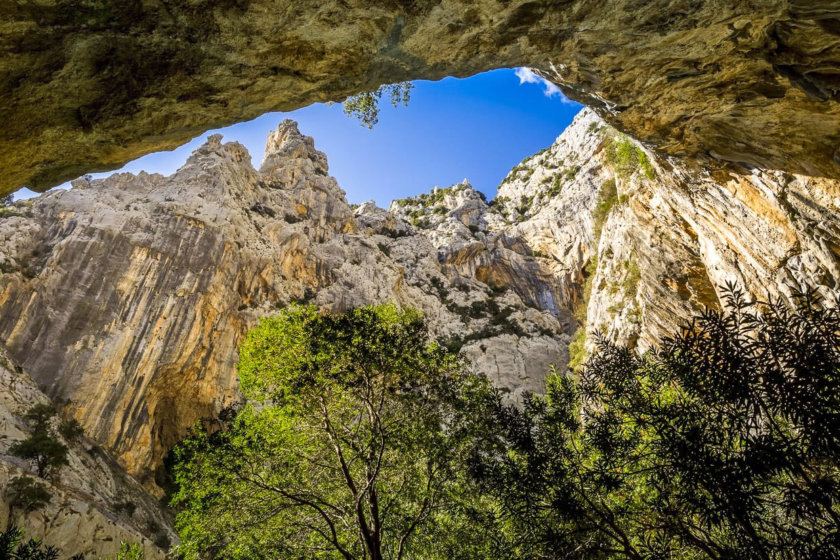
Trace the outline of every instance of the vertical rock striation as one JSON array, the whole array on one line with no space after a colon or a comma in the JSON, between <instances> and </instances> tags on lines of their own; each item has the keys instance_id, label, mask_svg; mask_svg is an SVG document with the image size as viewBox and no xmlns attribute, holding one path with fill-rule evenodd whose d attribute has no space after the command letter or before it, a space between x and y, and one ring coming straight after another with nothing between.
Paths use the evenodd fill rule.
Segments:
<instances>
[{"instance_id":1,"label":"vertical rock striation","mask_svg":"<svg viewBox=\"0 0 840 560\"><path fill-rule=\"evenodd\" d=\"M637 344L644 349L677 330L688 317L706 307L718 308L725 283L734 282L758 298L791 297L796 290L813 284L826 295L839 288L840 180L755 169L749 174L711 173L686 167L680 160L659 158L639 144L610 128L590 111L584 109L553 146L516 167L501 186L494 205L510 230L536 250L552 257L555 274L582 297L586 293L585 328L600 331L623 343Z\"/></svg>"},{"instance_id":2,"label":"vertical rock striation","mask_svg":"<svg viewBox=\"0 0 840 560\"><path fill-rule=\"evenodd\" d=\"M0 338L49 396L65 405L92 436L117 456L128 471L150 485L164 455L198 419L211 417L236 400L236 352L241 336L260 318L292 302L309 302L334 311L387 299L424 310L439 337L467 352L477 365L517 397L524 389L539 390L551 362L564 367L569 326L551 276L533 257L525 244L506 235L470 231L466 200L452 206L438 233L412 227L396 216L367 204L354 212L328 170L326 157L287 120L268 139L264 162L257 172L243 147L212 135L173 176L118 174L102 181L77 181L70 191L57 191L4 210L0 218ZM444 244L440 243L457 222L462 231ZM478 193L464 185L473 200Z\"/></svg>"},{"instance_id":3,"label":"vertical rock striation","mask_svg":"<svg viewBox=\"0 0 840 560\"><path fill-rule=\"evenodd\" d=\"M27 512L9 508L7 491L0 493L0 526L5 527L10 523L25 528L27 538L39 538L47 545L56 546L66 555L82 554L90 558L101 558L117 554L121 541L137 542L149 560L162 560L164 556L161 546L176 539L174 532L168 527L169 521L159 510L157 501L151 496L104 451L88 438L81 435L76 441L64 441L68 447L68 464L49 480L39 480L51 495L49 502L37 511ZM10 445L28 436L31 429L23 415L34 405L50 403L49 399L0 345L0 470L0 487L5 489L10 480L17 477L33 476L29 462L8 454Z\"/></svg>"}]
</instances>

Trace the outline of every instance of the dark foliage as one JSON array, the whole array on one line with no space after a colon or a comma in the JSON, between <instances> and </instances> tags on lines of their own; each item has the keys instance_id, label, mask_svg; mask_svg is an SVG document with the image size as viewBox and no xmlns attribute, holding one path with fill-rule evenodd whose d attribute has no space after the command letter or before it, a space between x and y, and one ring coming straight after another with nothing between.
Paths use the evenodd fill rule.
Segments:
<instances>
[{"instance_id":1,"label":"dark foliage","mask_svg":"<svg viewBox=\"0 0 840 560\"><path fill-rule=\"evenodd\" d=\"M494 449L483 444L475 453L473 474L501 504L509 523L507 531L523 545L521 558L682 558L795 559L840 558L840 326L840 312L835 301L827 305L812 291L796 294L793 306L781 301L750 302L739 289L728 286L725 312L705 311L676 336L662 341L659 350L642 356L601 339L597 353L586 364L579 380L558 376L551 378L546 396L529 398L522 409L498 406L494 413L503 435Z\"/></svg>"},{"instance_id":2,"label":"dark foliage","mask_svg":"<svg viewBox=\"0 0 840 560\"><path fill-rule=\"evenodd\" d=\"M44 546L39 540L33 539L25 540L23 531L17 527L11 526L4 532L0 533L0 559L5 560L57 560L59 557L59 550L50 546ZM80 560L82 556L74 556L72 560Z\"/></svg>"},{"instance_id":3,"label":"dark foliage","mask_svg":"<svg viewBox=\"0 0 840 560\"><path fill-rule=\"evenodd\" d=\"M59 425L58 431L65 440L69 442L74 442L79 440L84 434L84 430L79 422L75 418L63 421Z\"/></svg>"},{"instance_id":4,"label":"dark foliage","mask_svg":"<svg viewBox=\"0 0 840 560\"><path fill-rule=\"evenodd\" d=\"M35 467L40 478L48 477L59 468L68 464L67 454L69 449L52 433L50 422L57 412L52 405L42 404L36 404L27 411L25 417L34 430L29 437L10 446L8 451L13 455L31 461Z\"/></svg>"},{"instance_id":5,"label":"dark foliage","mask_svg":"<svg viewBox=\"0 0 840 560\"><path fill-rule=\"evenodd\" d=\"M57 412L54 406L50 404L38 403L29 408L23 416L34 430L45 430L49 429L50 420L55 416Z\"/></svg>"},{"instance_id":6,"label":"dark foliage","mask_svg":"<svg viewBox=\"0 0 840 560\"><path fill-rule=\"evenodd\" d=\"M30 477L25 476L13 478L6 487L6 495L8 502L10 512L10 516L13 511L18 510L27 513L39 509L48 503L51 499L51 495L44 484L36 481Z\"/></svg>"}]
</instances>

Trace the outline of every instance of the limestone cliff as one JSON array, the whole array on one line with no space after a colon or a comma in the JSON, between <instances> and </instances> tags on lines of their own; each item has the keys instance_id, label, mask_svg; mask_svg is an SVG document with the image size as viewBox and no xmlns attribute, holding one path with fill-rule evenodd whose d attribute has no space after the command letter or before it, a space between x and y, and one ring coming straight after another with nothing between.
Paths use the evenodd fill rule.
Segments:
<instances>
[{"instance_id":1,"label":"limestone cliff","mask_svg":"<svg viewBox=\"0 0 840 560\"><path fill-rule=\"evenodd\" d=\"M402 0L345 2L332 0L207 0L190 2L169 0L42 0L37 3L5 2L0 5L0 117L5 126L0 142L0 196L24 185L42 189L91 171L113 169L143 154L177 146L206 129L250 119L271 110L288 110L373 89L379 85L409 79L439 79L447 75L464 76L495 68L526 66L536 68L613 124L665 154L682 157L696 168L714 165L776 169L836 178L840 172L840 8L835 0L601 0Z\"/></svg>"},{"instance_id":2,"label":"limestone cliff","mask_svg":"<svg viewBox=\"0 0 840 560\"><path fill-rule=\"evenodd\" d=\"M619 134L588 110L583 110L553 146L516 167L500 187L494 206L508 231L551 260L555 276L586 299L578 315L589 332L597 330L622 343L638 344L643 349L675 331L691 314L706 307L719 307L720 289L728 282L735 282L757 297L789 297L793 289L811 283L826 293L837 289L840 270L840 181L757 169L748 174L712 174L687 168L677 160L659 158L634 141Z\"/></svg>"},{"instance_id":3,"label":"limestone cliff","mask_svg":"<svg viewBox=\"0 0 840 560\"><path fill-rule=\"evenodd\" d=\"M311 302L331 311L387 300L423 309L436 335L464 351L475 364L515 398L524 390L539 390L551 363L565 368L571 326L559 283L523 242L506 234L485 232L470 221L469 201L452 201L434 230L411 226L400 217L368 204L353 211L328 171L326 157L287 120L268 139L264 164L255 171L243 146L212 137L172 176L121 174L91 183L77 180L72 190L51 192L31 202L15 204L0 215L0 339L50 397L64 403L92 437L117 456L126 469L150 487L162 458L198 419L211 417L237 399L235 364L239 339L259 319L294 301ZM486 208L470 186L458 187Z\"/></svg>"},{"instance_id":4,"label":"limestone cliff","mask_svg":"<svg viewBox=\"0 0 840 560\"><path fill-rule=\"evenodd\" d=\"M333 311L388 300L422 309L436 334L517 401L526 390L540 390L552 364L564 371L571 353L579 361L592 341L583 335L598 330L617 341L647 348L699 308L719 306L720 286L734 280L758 296L786 295L801 282L817 283L825 291L834 290L840 277L840 183L835 180L759 170L746 174L708 173L674 159L663 159L585 110L553 145L513 168L490 203L466 182L394 202L388 211L369 202L353 209L329 172L326 157L287 120L268 139L264 164L256 171L243 147L212 136L173 176L119 174L100 181L75 181L73 190L53 192L0 210L0 339L42 390L82 423L88 434L151 492L163 456L196 420L213 416L236 399L236 348L242 336L259 319L292 302L308 302ZM83 542L93 539L101 524L98 517L85 526ZM18 383L9 395L36 394L37 388ZM89 474L79 476L72 488L83 488ZM20 414L20 404L7 405L9 415Z\"/></svg>"},{"instance_id":5,"label":"limestone cliff","mask_svg":"<svg viewBox=\"0 0 840 560\"><path fill-rule=\"evenodd\" d=\"M103 450L92 439L82 436L78 440L66 442L69 448L69 464L48 480L40 480L52 496L44 508L28 513L8 508L8 493L4 491L0 506L0 526L5 527L8 520L26 529L27 537L42 539L45 544L59 547L67 555L82 554L89 558L99 558L116 554L122 541L140 543L147 559L163 559L162 548L177 538L169 527L169 520L161 514L157 502ZM30 463L8 454L11 444L27 437L30 428L23 416L32 405L49 403L48 399L22 369L9 356L0 344L0 458L0 488L5 489L12 478L32 475Z\"/></svg>"}]
</instances>

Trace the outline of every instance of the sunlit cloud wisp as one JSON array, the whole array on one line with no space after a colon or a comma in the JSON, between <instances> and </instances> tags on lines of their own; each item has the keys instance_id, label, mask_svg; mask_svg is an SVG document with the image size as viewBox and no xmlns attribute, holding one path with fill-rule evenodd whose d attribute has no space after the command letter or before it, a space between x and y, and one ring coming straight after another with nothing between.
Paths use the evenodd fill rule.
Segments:
<instances>
[{"instance_id":1,"label":"sunlit cloud wisp","mask_svg":"<svg viewBox=\"0 0 840 560\"><path fill-rule=\"evenodd\" d=\"M564 95L557 85L540 76L528 68L524 67L515 68L515 74L519 79L521 84L529 83L542 85L544 88L544 95L549 98L559 96L560 100L564 102L569 102L568 98Z\"/></svg>"}]
</instances>

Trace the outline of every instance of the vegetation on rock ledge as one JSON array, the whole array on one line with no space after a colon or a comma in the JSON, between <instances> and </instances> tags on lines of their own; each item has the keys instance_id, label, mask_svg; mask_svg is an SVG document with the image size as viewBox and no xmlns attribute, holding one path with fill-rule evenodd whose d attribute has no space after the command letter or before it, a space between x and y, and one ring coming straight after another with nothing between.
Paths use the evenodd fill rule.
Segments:
<instances>
[{"instance_id":1,"label":"vegetation on rock ledge","mask_svg":"<svg viewBox=\"0 0 840 560\"><path fill-rule=\"evenodd\" d=\"M49 478L61 467L69 464L67 459L68 449L54 434L50 423L57 412L52 405L42 404L36 404L27 411L25 417L34 430L29 437L10 446L9 451L12 455L31 461L36 469L39 478Z\"/></svg>"},{"instance_id":2,"label":"vegetation on rock ledge","mask_svg":"<svg viewBox=\"0 0 840 560\"><path fill-rule=\"evenodd\" d=\"M611 138L607 144L604 151L605 159L608 164L619 177L628 177L640 169L646 178L650 180L656 178L656 173L650 160L645 152L626 136L622 135L618 135Z\"/></svg>"}]
</instances>

